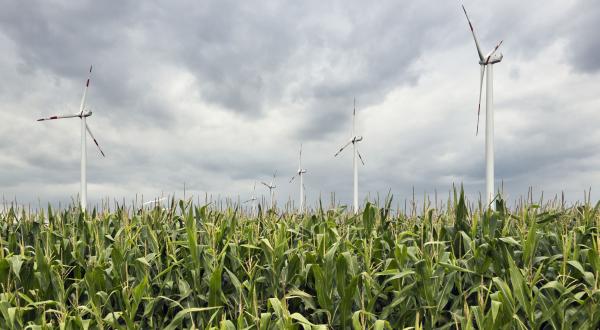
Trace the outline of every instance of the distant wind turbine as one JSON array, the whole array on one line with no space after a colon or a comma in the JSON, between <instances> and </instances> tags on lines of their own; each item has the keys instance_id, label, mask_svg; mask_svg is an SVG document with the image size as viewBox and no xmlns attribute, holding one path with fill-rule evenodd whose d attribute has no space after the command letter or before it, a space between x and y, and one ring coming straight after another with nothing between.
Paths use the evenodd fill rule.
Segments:
<instances>
[{"instance_id":1,"label":"distant wind turbine","mask_svg":"<svg viewBox=\"0 0 600 330\"><path fill-rule=\"evenodd\" d=\"M37 121L41 121L71 118L81 118L81 186L80 201L81 209L85 212L87 204L87 187L86 164L87 159L86 144L86 131L87 131L99 150L102 156L105 157L105 155L91 131L89 127L86 123L86 118L92 115L91 111L85 109L86 96L89 86L92 69L92 66L90 66L88 78L84 90L80 106L80 110L77 114L61 115L56 115L45 118L38 119Z\"/></svg>"},{"instance_id":2,"label":"distant wind turbine","mask_svg":"<svg viewBox=\"0 0 600 330\"><path fill-rule=\"evenodd\" d=\"M299 209L300 213L304 213L304 188L303 177L307 170L302 168L301 162L302 156L302 144L300 145L299 158L299 164L298 169L295 175L291 178L290 182L291 184L298 175L300 183L300 192Z\"/></svg>"},{"instance_id":3,"label":"distant wind turbine","mask_svg":"<svg viewBox=\"0 0 600 330\"><path fill-rule=\"evenodd\" d=\"M466 9L462 6L464 12L471 30L479 58L480 70L480 86L476 135L478 134L478 130L480 110L483 81L484 76L487 70L486 91L486 125L485 148L486 170L486 197L487 203L490 207L495 208L491 204L494 197L494 127L493 98L493 65L500 62L503 58L502 52L495 53L504 41L500 41L491 52L484 56L482 52L472 24L468 16Z\"/></svg>"},{"instance_id":4,"label":"distant wind turbine","mask_svg":"<svg viewBox=\"0 0 600 330\"><path fill-rule=\"evenodd\" d=\"M358 201L358 169L357 156L361 162L364 166L364 161L358 150L357 144L363 140L363 136L357 136L355 132L356 120L356 103L354 99L352 135L351 140L338 150L338 152L333 156L336 157L348 146L352 143L353 149L353 175L354 179L353 186L353 203L354 213L358 215L358 208L359 210Z\"/></svg>"},{"instance_id":5,"label":"distant wind turbine","mask_svg":"<svg viewBox=\"0 0 600 330\"><path fill-rule=\"evenodd\" d=\"M270 197L270 208L273 209L274 203L274 190L276 187L275 182L276 174L277 172L275 171L273 175L273 177L270 183L260 182L264 185L269 189Z\"/></svg>"},{"instance_id":6,"label":"distant wind turbine","mask_svg":"<svg viewBox=\"0 0 600 330\"><path fill-rule=\"evenodd\" d=\"M254 185L251 198L243 202L244 203L252 202L252 214L253 216L256 215L256 200L257 200L255 192L256 188L256 183L255 181Z\"/></svg>"}]
</instances>

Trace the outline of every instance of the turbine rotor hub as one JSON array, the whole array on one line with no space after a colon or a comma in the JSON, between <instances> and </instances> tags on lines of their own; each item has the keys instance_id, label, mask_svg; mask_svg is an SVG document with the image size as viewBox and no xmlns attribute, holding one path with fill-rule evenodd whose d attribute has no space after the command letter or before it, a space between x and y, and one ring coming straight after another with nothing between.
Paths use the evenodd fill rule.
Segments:
<instances>
[{"instance_id":1,"label":"turbine rotor hub","mask_svg":"<svg viewBox=\"0 0 600 330\"><path fill-rule=\"evenodd\" d=\"M480 66L481 65L495 64L501 62L503 58L503 54L501 53L495 53L488 57L484 58L484 60L479 62Z\"/></svg>"}]
</instances>

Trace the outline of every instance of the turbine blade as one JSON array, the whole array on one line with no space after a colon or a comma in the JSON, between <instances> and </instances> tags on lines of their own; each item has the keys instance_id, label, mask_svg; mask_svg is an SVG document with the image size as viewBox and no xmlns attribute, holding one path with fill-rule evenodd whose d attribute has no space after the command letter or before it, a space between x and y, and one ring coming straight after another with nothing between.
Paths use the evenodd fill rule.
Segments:
<instances>
[{"instance_id":1,"label":"turbine blade","mask_svg":"<svg viewBox=\"0 0 600 330\"><path fill-rule=\"evenodd\" d=\"M91 131L89 127L86 122L86 129L92 139L96 145L103 157L105 157L105 155Z\"/></svg>"},{"instance_id":2,"label":"turbine blade","mask_svg":"<svg viewBox=\"0 0 600 330\"><path fill-rule=\"evenodd\" d=\"M290 180L289 183L292 183L294 180L296 176L295 174Z\"/></svg>"},{"instance_id":3,"label":"turbine blade","mask_svg":"<svg viewBox=\"0 0 600 330\"><path fill-rule=\"evenodd\" d=\"M352 136L355 136L355 127L356 111L356 99L354 96L353 107L353 123L352 132Z\"/></svg>"},{"instance_id":4,"label":"turbine blade","mask_svg":"<svg viewBox=\"0 0 600 330\"><path fill-rule=\"evenodd\" d=\"M477 137L478 133L478 129L480 118L480 109L481 103L482 91L483 81L485 73L485 67L486 66L482 65L480 67L480 86L479 97L477 113L477 119L476 134Z\"/></svg>"},{"instance_id":5,"label":"turbine blade","mask_svg":"<svg viewBox=\"0 0 600 330\"><path fill-rule=\"evenodd\" d=\"M358 152L358 148L356 151L359 158L362 164L365 165L365 163L359 151Z\"/></svg>"},{"instance_id":6,"label":"turbine blade","mask_svg":"<svg viewBox=\"0 0 600 330\"><path fill-rule=\"evenodd\" d=\"M157 199L148 201L141 204L144 205L145 205L153 203L157 203L157 204L161 201L167 198L165 197L164 197Z\"/></svg>"},{"instance_id":7,"label":"turbine blade","mask_svg":"<svg viewBox=\"0 0 600 330\"><path fill-rule=\"evenodd\" d=\"M299 168L301 168L301 164L302 152L302 144L300 145L299 158Z\"/></svg>"},{"instance_id":8,"label":"turbine blade","mask_svg":"<svg viewBox=\"0 0 600 330\"><path fill-rule=\"evenodd\" d=\"M87 93L89 86L91 75L92 70L92 66L90 66L89 72L85 87L80 106L80 114L83 114L85 106L85 104Z\"/></svg>"},{"instance_id":9,"label":"turbine blade","mask_svg":"<svg viewBox=\"0 0 600 330\"><path fill-rule=\"evenodd\" d=\"M70 118L79 117L82 115L78 113L77 114L61 115L56 115L48 117L37 119L37 121L41 121L52 120Z\"/></svg>"},{"instance_id":10,"label":"turbine blade","mask_svg":"<svg viewBox=\"0 0 600 330\"><path fill-rule=\"evenodd\" d=\"M469 18L465 8L463 4L462 8L468 21L469 26L471 30L475 43L480 60L481 61L483 62L484 61L484 57L482 52L478 41L472 24Z\"/></svg>"},{"instance_id":11,"label":"turbine blade","mask_svg":"<svg viewBox=\"0 0 600 330\"><path fill-rule=\"evenodd\" d=\"M490 62L489 61L493 55L494 55L498 48L502 45L503 41L502 39L495 47L493 51L489 53L487 57L486 58L486 62L485 62L486 64Z\"/></svg>"},{"instance_id":12,"label":"turbine blade","mask_svg":"<svg viewBox=\"0 0 600 330\"><path fill-rule=\"evenodd\" d=\"M267 188L271 189L271 186L270 185L266 183L261 181L261 184L265 185Z\"/></svg>"},{"instance_id":13,"label":"turbine blade","mask_svg":"<svg viewBox=\"0 0 600 330\"><path fill-rule=\"evenodd\" d=\"M335 154L334 157L336 157L348 146L352 143L352 140L350 141L339 149Z\"/></svg>"}]
</instances>

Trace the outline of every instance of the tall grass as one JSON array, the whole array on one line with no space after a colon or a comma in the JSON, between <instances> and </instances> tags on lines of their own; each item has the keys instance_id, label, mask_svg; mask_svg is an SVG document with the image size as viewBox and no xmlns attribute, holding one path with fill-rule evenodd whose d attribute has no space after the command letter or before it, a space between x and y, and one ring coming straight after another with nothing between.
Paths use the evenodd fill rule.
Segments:
<instances>
[{"instance_id":1,"label":"tall grass","mask_svg":"<svg viewBox=\"0 0 600 330\"><path fill-rule=\"evenodd\" d=\"M170 208L132 211L120 206L112 212L81 213L75 208L59 210L49 209L33 214L12 207L0 215L0 328L5 329L92 329L178 328L217 329L368 329L437 328L522 329L559 328L595 329L600 327L599 280L600 267L599 208L588 203L572 207L524 203L511 211L499 199L495 212L467 206L462 193L455 193L445 209L424 208L420 215L391 214L390 199L378 206L367 203L360 216L349 215L343 208L315 211L307 215L267 212L253 218L232 207L220 211L184 201L172 202Z\"/></svg>"}]
</instances>

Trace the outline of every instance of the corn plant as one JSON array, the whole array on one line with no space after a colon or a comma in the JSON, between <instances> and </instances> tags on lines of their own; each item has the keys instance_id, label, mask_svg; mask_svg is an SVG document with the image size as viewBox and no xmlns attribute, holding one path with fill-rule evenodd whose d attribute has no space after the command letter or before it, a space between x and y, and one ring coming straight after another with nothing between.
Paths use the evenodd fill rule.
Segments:
<instances>
[{"instance_id":1,"label":"corn plant","mask_svg":"<svg viewBox=\"0 0 600 330\"><path fill-rule=\"evenodd\" d=\"M13 205L0 212L0 328L5 329L401 329L463 328L468 329L596 329L600 327L600 213L600 205L592 206L587 202L568 207L554 203L542 204L521 203L510 210L502 200L496 200L496 212L466 201L462 191L456 191L446 207L438 210L425 205L421 212L395 213L390 210L390 197L381 205L366 204L359 215L347 213L345 208L319 209L305 214L262 212L253 216L232 204L222 209L173 199L168 208L136 209L120 205L113 210L95 210L82 214L77 207L31 211Z\"/></svg>"}]
</instances>

